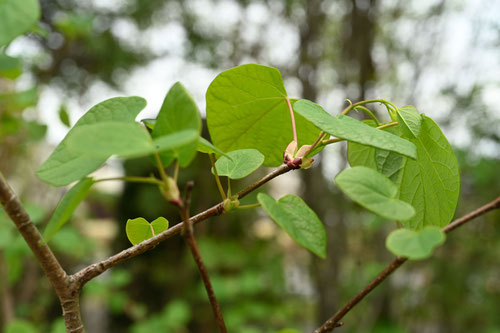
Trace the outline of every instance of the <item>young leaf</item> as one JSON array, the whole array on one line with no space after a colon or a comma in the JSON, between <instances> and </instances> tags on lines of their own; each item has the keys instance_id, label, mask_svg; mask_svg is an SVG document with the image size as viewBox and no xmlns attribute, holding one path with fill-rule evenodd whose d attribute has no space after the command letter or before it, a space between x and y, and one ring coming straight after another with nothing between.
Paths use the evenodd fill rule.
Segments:
<instances>
[{"instance_id":1,"label":"young leaf","mask_svg":"<svg viewBox=\"0 0 500 333\"><path fill-rule=\"evenodd\" d=\"M424 259L430 256L435 248L445 242L446 236L441 230L440 228L429 226L417 231L405 229L399 229L392 232L386 239L386 246L390 251L396 255L406 257L413 260L417 260Z\"/></svg>"},{"instance_id":2,"label":"young leaf","mask_svg":"<svg viewBox=\"0 0 500 333\"><path fill-rule=\"evenodd\" d=\"M128 220L126 226L126 233L129 240L133 246L156 235L168 229L169 223L164 217L160 217L156 219L150 223L143 218L139 217L140 218L130 219Z\"/></svg>"},{"instance_id":3,"label":"young leaf","mask_svg":"<svg viewBox=\"0 0 500 333\"><path fill-rule=\"evenodd\" d=\"M252 148L259 150L265 157L264 166L277 166L283 163L283 151L293 138L291 118L286 99L287 95L280 72L274 68L252 64L247 64L230 69L218 75L208 88L206 96L207 110L207 122L211 138L216 146L225 151L230 151L239 149ZM299 115L295 115L299 146L306 144L312 144L321 131ZM289 102L294 103L295 99Z\"/></svg>"},{"instance_id":4,"label":"young leaf","mask_svg":"<svg viewBox=\"0 0 500 333\"><path fill-rule=\"evenodd\" d=\"M153 141L146 129L138 123L132 122L102 122L90 125L82 126L74 130L72 135L68 139L67 146L70 151L97 157L108 157L112 155L117 155L123 157L136 157L145 156L154 152L159 152L177 148L193 142L197 139L198 133L194 130L187 130L173 133L173 134L162 136Z\"/></svg>"},{"instance_id":5,"label":"young leaf","mask_svg":"<svg viewBox=\"0 0 500 333\"><path fill-rule=\"evenodd\" d=\"M415 216L409 220L404 222L405 227L412 229L420 229L426 226L437 226L442 227L448 224L453 217L458 201L460 189L460 180L458 163L451 147L436 123L430 118L422 115L421 128L418 138L409 138L417 146L417 161L404 158L399 162L392 161L395 174L391 179L397 184L399 192L399 199L409 203L415 208L416 212ZM384 171L377 168L376 155L381 158L382 153L370 147L365 146L361 147L349 144L348 158L351 166L362 165L381 171Z\"/></svg>"},{"instance_id":6,"label":"young leaf","mask_svg":"<svg viewBox=\"0 0 500 333\"><path fill-rule=\"evenodd\" d=\"M335 182L340 189L353 200L365 208L379 215L388 219L401 220L409 220L415 213L414 208L407 203L397 199L397 186L386 177L373 169L361 166L357 166L343 171L335 177Z\"/></svg>"},{"instance_id":7,"label":"young leaf","mask_svg":"<svg viewBox=\"0 0 500 333\"><path fill-rule=\"evenodd\" d=\"M65 104L62 104L59 109L59 111L58 113L60 121L67 127L71 127L71 124L69 114L67 108Z\"/></svg>"},{"instance_id":8,"label":"young leaf","mask_svg":"<svg viewBox=\"0 0 500 333\"><path fill-rule=\"evenodd\" d=\"M45 242L49 242L50 240L62 226L68 222L74 211L87 195L89 193L90 189L94 182L91 178L85 178L80 181L67 192L59 203L54 212L46 227L43 235Z\"/></svg>"},{"instance_id":9,"label":"young leaf","mask_svg":"<svg viewBox=\"0 0 500 333\"><path fill-rule=\"evenodd\" d=\"M267 194L259 193L257 199L269 216L300 245L322 258L326 258L326 232L322 223L315 213L307 205L302 199L294 195L287 195L281 198L277 201Z\"/></svg>"},{"instance_id":10,"label":"young leaf","mask_svg":"<svg viewBox=\"0 0 500 333\"><path fill-rule=\"evenodd\" d=\"M319 105L307 100L299 100L294 105L294 111L307 119L327 133L336 137L350 141L386 150L393 151L412 158L416 158L416 149L415 145L408 141L384 131L368 126L362 122L350 117L342 115L335 117L329 114Z\"/></svg>"},{"instance_id":11,"label":"young leaf","mask_svg":"<svg viewBox=\"0 0 500 333\"><path fill-rule=\"evenodd\" d=\"M243 149L237 150L228 153L227 156L223 156L216 161L215 166L217 169L218 176L226 176L232 179L240 179L245 177L256 170L257 168L261 166L264 161L264 157L258 150L252 149Z\"/></svg>"},{"instance_id":12,"label":"young leaf","mask_svg":"<svg viewBox=\"0 0 500 333\"><path fill-rule=\"evenodd\" d=\"M2 0L0 3L0 46L4 45L8 43L18 36L23 34L31 29L33 25L37 22L40 16L40 6L38 0Z\"/></svg>"},{"instance_id":13,"label":"young leaf","mask_svg":"<svg viewBox=\"0 0 500 333\"><path fill-rule=\"evenodd\" d=\"M198 139L197 148L198 151L203 153L210 154L217 154L222 155L228 157L228 155L211 143L211 142L200 136Z\"/></svg>"},{"instance_id":14,"label":"young leaf","mask_svg":"<svg viewBox=\"0 0 500 333\"><path fill-rule=\"evenodd\" d=\"M152 137L156 138L189 129L194 130L200 135L202 126L201 119L198 108L192 97L181 83L177 82L171 88L167 94L157 118L152 133ZM168 166L177 157L180 167L185 167L189 165L195 156L197 151L197 142L192 143L170 151L165 151L160 154L164 166Z\"/></svg>"},{"instance_id":15,"label":"young leaf","mask_svg":"<svg viewBox=\"0 0 500 333\"><path fill-rule=\"evenodd\" d=\"M146 102L143 98L137 97L117 97L102 102L94 106L83 116L79 120L73 127L37 172L37 176L44 182L57 186L64 186L69 184L86 176L97 169L106 161L109 156L96 157L72 152L69 151L66 144L68 139L72 134L74 130L81 126L97 123L103 121L126 122L133 122L140 111L146 106Z\"/></svg>"},{"instance_id":16,"label":"young leaf","mask_svg":"<svg viewBox=\"0 0 500 333\"><path fill-rule=\"evenodd\" d=\"M414 106L410 105L406 105L396 110L398 122L399 123L404 134L409 137L414 138L418 137L421 127L421 117L418 111Z\"/></svg>"}]
</instances>

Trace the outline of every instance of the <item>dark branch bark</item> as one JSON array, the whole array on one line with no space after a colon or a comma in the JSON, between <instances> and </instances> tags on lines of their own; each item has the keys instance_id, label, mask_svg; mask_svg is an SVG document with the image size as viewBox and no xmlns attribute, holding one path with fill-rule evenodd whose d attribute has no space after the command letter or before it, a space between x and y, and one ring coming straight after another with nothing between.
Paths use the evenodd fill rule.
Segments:
<instances>
[{"instance_id":1,"label":"dark branch bark","mask_svg":"<svg viewBox=\"0 0 500 333\"><path fill-rule=\"evenodd\" d=\"M83 332L83 326L80 315L78 298L80 290L74 282L74 279L68 276L49 247L44 241L40 233L29 216L18 198L8 184L0 172L0 202L37 259L54 289L59 297L67 330L69 332Z\"/></svg>"},{"instance_id":2,"label":"dark branch bark","mask_svg":"<svg viewBox=\"0 0 500 333\"><path fill-rule=\"evenodd\" d=\"M329 319L320 327L313 332L315 333L323 333L332 331L343 317L367 295L404 263L408 260L407 258L397 257L367 285L356 295L352 298L334 315ZM497 197L496 199L489 203L458 219L454 221L442 229L444 233L448 233L460 226L472 220L477 217L486 213L492 210L500 208L500 197Z\"/></svg>"}]
</instances>

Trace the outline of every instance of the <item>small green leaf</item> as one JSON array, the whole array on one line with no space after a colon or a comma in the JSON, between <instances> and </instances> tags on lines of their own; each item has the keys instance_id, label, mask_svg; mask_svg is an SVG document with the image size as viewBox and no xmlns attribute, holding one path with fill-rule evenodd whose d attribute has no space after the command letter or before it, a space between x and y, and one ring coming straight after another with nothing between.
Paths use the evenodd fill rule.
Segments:
<instances>
[{"instance_id":1,"label":"small green leaf","mask_svg":"<svg viewBox=\"0 0 500 333\"><path fill-rule=\"evenodd\" d=\"M414 106L410 105L406 105L396 110L398 122L400 125L402 130L405 135L411 138L415 138L419 135L421 127L421 121L422 119L418 111Z\"/></svg>"},{"instance_id":2,"label":"small green leaf","mask_svg":"<svg viewBox=\"0 0 500 333\"><path fill-rule=\"evenodd\" d=\"M163 104L156 120L154 128L151 137L156 138L185 130L195 130L200 136L202 126L201 119L197 105L189 93L181 83L177 82L171 87L164 100ZM197 151L197 143L193 142L170 151L165 151L160 154L164 166L170 165L173 160L177 159L181 167L187 167L191 162L195 156Z\"/></svg>"},{"instance_id":3,"label":"small green leaf","mask_svg":"<svg viewBox=\"0 0 500 333\"><path fill-rule=\"evenodd\" d=\"M21 60L22 59L18 58L11 57L3 53L0 53L0 77L11 79L15 79L20 76L22 72L22 67Z\"/></svg>"},{"instance_id":4,"label":"small green leaf","mask_svg":"<svg viewBox=\"0 0 500 333\"><path fill-rule=\"evenodd\" d=\"M129 240L133 246L156 235L168 229L169 223L164 217L160 217L156 219L151 223L147 222L144 218L138 217L140 218L130 219L128 220L126 226L126 233Z\"/></svg>"},{"instance_id":5,"label":"small green leaf","mask_svg":"<svg viewBox=\"0 0 500 333\"><path fill-rule=\"evenodd\" d=\"M242 150L237 150L227 153L227 157L223 156L216 161L215 165L219 176L226 176L232 179L240 179L245 177L256 170L257 168L261 166L264 161L264 157L258 150L252 149L240 149Z\"/></svg>"},{"instance_id":6,"label":"small green leaf","mask_svg":"<svg viewBox=\"0 0 500 333\"><path fill-rule=\"evenodd\" d=\"M265 157L264 166L278 166L283 163L283 153L286 147L293 139L291 118L287 102L287 95L280 72L275 68L252 64L247 64L230 69L219 74L210 85L206 93L207 115L207 123L212 140L215 145L226 152L235 150L252 148L260 151ZM321 131L300 115L295 116L299 147L306 144L312 144ZM295 99L290 99L290 103L294 103Z\"/></svg>"},{"instance_id":7,"label":"small green leaf","mask_svg":"<svg viewBox=\"0 0 500 333\"><path fill-rule=\"evenodd\" d=\"M299 244L312 252L322 258L326 258L326 232L322 223L313 210L312 211L302 199L294 195L287 195L281 198L277 201L267 194L259 193L257 196L258 201L273 220Z\"/></svg>"},{"instance_id":8,"label":"small green leaf","mask_svg":"<svg viewBox=\"0 0 500 333\"><path fill-rule=\"evenodd\" d=\"M33 25L37 22L40 16L40 6L38 0L2 0L0 3L0 46L4 45L10 42L18 36L23 34L31 29Z\"/></svg>"},{"instance_id":9,"label":"small green leaf","mask_svg":"<svg viewBox=\"0 0 500 333\"><path fill-rule=\"evenodd\" d=\"M85 178L80 181L67 192L59 203L47 225L44 232L44 238L45 242L49 242L50 240L62 226L68 222L74 211L87 195L89 193L90 189L94 182L91 178Z\"/></svg>"},{"instance_id":10,"label":"small green leaf","mask_svg":"<svg viewBox=\"0 0 500 333\"><path fill-rule=\"evenodd\" d=\"M100 167L106 161L109 156L96 157L69 151L67 147L67 141L75 129L81 126L98 123L103 121L126 122L133 122L140 111L146 106L146 102L143 98L137 97L117 97L102 102L94 106L83 116L78 121L37 172L37 176L42 180L55 186L62 186L67 185L86 176Z\"/></svg>"},{"instance_id":11,"label":"small green leaf","mask_svg":"<svg viewBox=\"0 0 500 333\"><path fill-rule=\"evenodd\" d=\"M70 119L67 108L65 104L62 104L59 109L59 111L58 113L60 121L67 127L71 127Z\"/></svg>"},{"instance_id":12,"label":"small green leaf","mask_svg":"<svg viewBox=\"0 0 500 333\"><path fill-rule=\"evenodd\" d=\"M343 171L335 177L335 182L340 189L353 200L365 208L385 218L399 220L409 220L415 213L414 208L407 203L397 199L397 186L386 177L373 169L361 166L357 166Z\"/></svg>"},{"instance_id":13,"label":"small green leaf","mask_svg":"<svg viewBox=\"0 0 500 333\"><path fill-rule=\"evenodd\" d=\"M433 249L445 242L446 236L444 232L438 227L429 226L417 231L405 229L399 229L392 232L386 239L386 246L390 251L396 255L406 257L413 260L424 259L432 255Z\"/></svg>"},{"instance_id":14,"label":"small green leaf","mask_svg":"<svg viewBox=\"0 0 500 333\"><path fill-rule=\"evenodd\" d=\"M222 155L227 157L228 155L214 145L209 141L203 138L204 137L199 137L197 147L198 151L203 153L210 154L215 154Z\"/></svg>"},{"instance_id":15,"label":"small green leaf","mask_svg":"<svg viewBox=\"0 0 500 333\"><path fill-rule=\"evenodd\" d=\"M416 158L416 149L415 145L408 141L392 134L369 126L362 122L350 117L342 115L335 117L329 114L319 105L307 100L299 100L294 105L294 111L307 119L327 133L336 137L350 141L386 150L393 151L412 158Z\"/></svg>"},{"instance_id":16,"label":"small green leaf","mask_svg":"<svg viewBox=\"0 0 500 333\"><path fill-rule=\"evenodd\" d=\"M76 128L68 139L67 146L70 151L97 157L108 157L112 155L117 155L123 157L136 157L145 156L155 152L159 152L176 148L189 144L197 139L198 135L195 130L190 130L182 131L160 137L153 141L145 128L138 123L132 122L101 122Z\"/></svg>"}]
</instances>

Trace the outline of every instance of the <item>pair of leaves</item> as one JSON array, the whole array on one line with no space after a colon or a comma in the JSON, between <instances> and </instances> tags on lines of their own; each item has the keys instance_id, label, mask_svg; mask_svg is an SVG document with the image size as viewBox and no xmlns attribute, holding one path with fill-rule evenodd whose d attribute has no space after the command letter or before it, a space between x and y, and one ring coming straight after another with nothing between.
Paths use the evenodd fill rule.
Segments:
<instances>
[{"instance_id":1,"label":"pair of leaves","mask_svg":"<svg viewBox=\"0 0 500 333\"><path fill-rule=\"evenodd\" d=\"M277 201L267 194L259 193L257 199L269 216L299 244L312 252L322 258L326 258L326 232L322 223L313 210L312 211L302 199L294 195L287 195L281 198Z\"/></svg>"},{"instance_id":2,"label":"pair of leaves","mask_svg":"<svg viewBox=\"0 0 500 333\"><path fill-rule=\"evenodd\" d=\"M405 227L412 229L420 229L426 226L435 226L442 227L448 224L453 217L458 201L460 186L458 163L451 147L438 126L431 118L421 115L420 130L415 138L408 138L417 148L417 159L413 160L405 157L398 157L391 153L373 149L374 148L349 143L348 159L351 166L362 165L379 171L395 182L399 190L398 198L410 204L416 209L415 216L404 222ZM400 135L397 129L390 129Z\"/></svg>"},{"instance_id":3,"label":"pair of leaves","mask_svg":"<svg viewBox=\"0 0 500 333\"><path fill-rule=\"evenodd\" d=\"M412 260L418 260L426 258L430 256L436 247L444 243L446 236L442 230L437 227L429 226L417 231L405 229L399 229L392 232L386 239L386 245L389 250L396 255L406 257Z\"/></svg>"},{"instance_id":4,"label":"pair of leaves","mask_svg":"<svg viewBox=\"0 0 500 333\"><path fill-rule=\"evenodd\" d=\"M37 22L40 16L40 6L38 0L2 0L0 3L0 46L7 44L18 36L23 34L31 29Z\"/></svg>"},{"instance_id":5,"label":"pair of leaves","mask_svg":"<svg viewBox=\"0 0 500 333\"><path fill-rule=\"evenodd\" d=\"M223 156L216 161L215 166L219 176L226 176L232 179L240 179L245 177L254 171L264 163L264 157L257 149L242 149L230 152L225 156Z\"/></svg>"},{"instance_id":6,"label":"pair of leaves","mask_svg":"<svg viewBox=\"0 0 500 333\"><path fill-rule=\"evenodd\" d=\"M109 156L102 156L98 157L85 154L80 154L69 149L67 144L73 133L81 127L96 124L102 122L123 122L128 123L133 122L140 111L146 106L146 102L143 98L137 97L117 97L101 102L90 109L86 114L82 116L56 148L37 172L37 176L42 180L55 186L62 186L67 185L84 177L97 169L106 161Z\"/></svg>"},{"instance_id":7,"label":"pair of leaves","mask_svg":"<svg viewBox=\"0 0 500 333\"><path fill-rule=\"evenodd\" d=\"M169 223L164 217L160 217L156 219L150 223L141 217L134 219L128 219L126 226L126 233L129 240L133 246L156 235L168 229Z\"/></svg>"},{"instance_id":8,"label":"pair of leaves","mask_svg":"<svg viewBox=\"0 0 500 333\"><path fill-rule=\"evenodd\" d=\"M380 173L367 167L357 166L343 171L336 176L335 181L338 187L353 200L365 208L379 215L388 219L403 220L409 220L415 213L414 207L405 202L397 199L398 189L396 185L388 178Z\"/></svg>"},{"instance_id":9,"label":"pair of leaves","mask_svg":"<svg viewBox=\"0 0 500 333\"><path fill-rule=\"evenodd\" d=\"M329 114L319 105L307 100L298 100L293 107L295 112L301 115L325 132L331 135L339 138L373 147L395 152L409 157L415 159L417 155L415 145L404 139L391 134L369 126L353 118L342 115L335 117Z\"/></svg>"},{"instance_id":10,"label":"pair of leaves","mask_svg":"<svg viewBox=\"0 0 500 333\"><path fill-rule=\"evenodd\" d=\"M247 64L230 69L219 74L210 85L206 93L207 115L207 122L211 138L216 146L227 152L240 149L258 149L265 157L264 166L277 166L283 163L283 151L293 138L290 113L287 102L288 98L280 72L274 68L252 64ZM321 131L300 115L295 115L299 146L313 143ZM292 104L296 101L290 100Z\"/></svg>"}]
</instances>

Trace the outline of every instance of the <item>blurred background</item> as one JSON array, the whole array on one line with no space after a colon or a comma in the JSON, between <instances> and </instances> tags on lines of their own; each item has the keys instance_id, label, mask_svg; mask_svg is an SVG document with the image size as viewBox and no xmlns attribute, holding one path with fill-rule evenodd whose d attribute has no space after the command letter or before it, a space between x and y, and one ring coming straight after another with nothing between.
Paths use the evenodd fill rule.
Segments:
<instances>
[{"instance_id":1,"label":"blurred background","mask_svg":"<svg viewBox=\"0 0 500 333\"><path fill-rule=\"evenodd\" d=\"M92 0L41 0L42 18L38 31L17 39L6 48L6 55L19 58L19 69L6 71L0 67L0 169L22 198L34 220L43 228L67 188L54 188L38 180L34 173L70 128L88 108L109 97L136 95L147 98L149 104L138 119L155 117L170 86L180 80L194 96L204 116L206 88L219 72L240 64L258 63L279 68L290 96L314 100L336 115L348 102L372 98L386 98L398 105L412 104L438 122L454 148L462 172L461 194L456 217L494 199L500 193L500 108L500 2L493 0L340 0L336 1L302 0ZM324 149L314 168L276 178L266 189L275 197L296 192L316 211L328 230L327 260L321 260L299 247L258 209L214 218L197 226L195 232L230 332L276 332L286 328L308 333L329 317L385 266L393 257L384 247L385 238L394 225L366 211L344 197L332 182L336 173L347 166L344 143ZM495 211L453 232L432 259L406 264L344 318L345 325L337 332L440 332L500 333L500 214ZM86 285L81 300L87 332L216 332L214 320L198 272L181 237L172 238L150 251L116 267ZM141 216L149 220L164 215L172 225L180 221L174 209L166 205L156 187L141 184L99 183L67 224L50 243L69 273L130 246L125 234L126 219ZM0 332L64 332L59 303L36 261L5 215L0 215ZM180 172L180 183L194 179L193 214L220 201L206 155L199 155L191 167ZM96 176L147 175L154 171L149 159L111 160ZM249 178L251 182L269 170L261 170ZM236 190L245 186L245 180L232 184ZM243 203L255 203L255 196L244 199Z\"/></svg>"}]
</instances>

